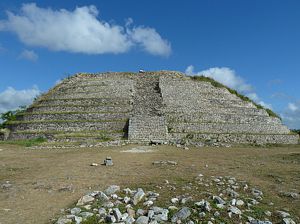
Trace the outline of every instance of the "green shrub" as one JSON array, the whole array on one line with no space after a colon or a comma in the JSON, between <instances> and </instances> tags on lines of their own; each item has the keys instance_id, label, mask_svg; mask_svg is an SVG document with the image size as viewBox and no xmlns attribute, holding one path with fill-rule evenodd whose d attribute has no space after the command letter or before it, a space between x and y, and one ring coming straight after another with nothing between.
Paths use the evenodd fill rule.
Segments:
<instances>
[{"instance_id":1,"label":"green shrub","mask_svg":"<svg viewBox=\"0 0 300 224\"><path fill-rule=\"evenodd\" d=\"M274 117L276 117L280 119L282 118L270 109L266 108L265 108L261 105L256 103L248 97L243 95L239 93L235 90L228 87L220 83L209 77L201 76L192 76L191 78L194 80L199 81L203 81L211 83L212 86L219 88L225 88L232 94L233 94L237 96L241 99L247 102L251 102L252 103L259 109L265 109L269 116Z\"/></svg>"},{"instance_id":2,"label":"green shrub","mask_svg":"<svg viewBox=\"0 0 300 224\"><path fill-rule=\"evenodd\" d=\"M26 106L20 106L17 110L9 111L5 112L1 114L0 115L0 122L2 119L2 123L0 124L0 128L7 128L7 125L11 122L16 121L18 116L21 116L26 110Z\"/></svg>"},{"instance_id":3,"label":"green shrub","mask_svg":"<svg viewBox=\"0 0 300 224\"><path fill-rule=\"evenodd\" d=\"M300 136L300 129L292 129L291 131L294 133L299 134Z\"/></svg>"}]
</instances>

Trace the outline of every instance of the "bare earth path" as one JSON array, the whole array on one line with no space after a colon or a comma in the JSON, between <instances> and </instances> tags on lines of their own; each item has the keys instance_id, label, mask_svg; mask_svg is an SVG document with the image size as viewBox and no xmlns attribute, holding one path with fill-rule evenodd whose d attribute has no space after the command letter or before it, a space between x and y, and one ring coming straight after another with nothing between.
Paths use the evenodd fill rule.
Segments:
<instances>
[{"instance_id":1,"label":"bare earth path","mask_svg":"<svg viewBox=\"0 0 300 224\"><path fill-rule=\"evenodd\" d=\"M247 181L252 185L256 185L265 192L267 197L279 208L285 208L300 217L300 201L278 196L280 190L300 192L300 146L260 148L249 147L237 148L206 148L185 150L167 146L152 147L153 151L138 154L139 150L135 150L135 153L123 152L136 147L132 145L116 148L61 149L41 150L33 150L17 146L5 145L0 145L0 204L0 224L49 223L51 219L59 215L60 209L68 207L84 194L92 190L100 190L110 185L115 184L122 186L134 186L152 184L160 184L166 179L174 182L193 178L200 173L207 175L230 175ZM115 164L112 168L103 166L93 167L89 165L94 162L101 163L106 156L112 156ZM177 166L155 166L151 163L156 160L171 160L179 162ZM2 187L7 180L13 185L9 187Z\"/></svg>"}]
</instances>

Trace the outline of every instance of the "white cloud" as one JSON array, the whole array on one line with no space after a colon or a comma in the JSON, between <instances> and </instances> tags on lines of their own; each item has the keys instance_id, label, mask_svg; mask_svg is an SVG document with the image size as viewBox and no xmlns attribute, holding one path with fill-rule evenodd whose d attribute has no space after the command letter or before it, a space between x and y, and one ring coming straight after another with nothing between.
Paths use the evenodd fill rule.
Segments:
<instances>
[{"instance_id":1,"label":"white cloud","mask_svg":"<svg viewBox=\"0 0 300 224\"><path fill-rule=\"evenodd\" d=\"M88 6L78 7L73 11L69 11L64 9L56 10L49 8L40 8L34 3L25 4L21 7L20 14L15 14L11 12L7 12L8 19L0 22L0 29L10 31L17 34L20 40L27 45L44 47L56 51L64 51L76 53L94 54L113 53L117 54L126 52L136 45L141 45L145 51L151 54L164 56L170 54L170 44L159 35L153 28L143 27L138 27L131 29L128 27L132 23L132 19L127 23L125 27L103 21L98 19L99 12L95 6ZM149 36L144 40L138 38L146 34Z\"/></svg>"},{"instance_id":2,"label":"white cloud","mask_svg":"<svg viewBox=\"0 0 300 224\"><path fill-rule=\"evenodd\" d=\"M185 71L187 75L202 76L200 75L212 78L217 81L229 87L239 91L242 92L246 92L252 90L252 86L246 83L242 78L237 75L236 75L235 71L229 68L225 67L220 67L222 68L217 67L211 68L198 72L194 72L194 66L191 65L187 67L186 71Z\"/></svg>"},{"instance_id":3,"label":"white cloud","mask_svg":"<svg viewBox=\"0 0 300 224\"><path fill-rule=\"evenodd\" d=\"M293 112L294 112L299 109L294 103L288 103L288 109Z\"/></svg>"},{"instance_id":4,"label":"white cloud","mask_svg":"<svg viewBox=\"0 0 300 224\"><path fill-rule=\"evenodd\" d=\"M264 101L261 100L257 94L258 93L251 92L249 93L248 93L245 95L255 102L266 108L271 109L272 109L272 105L264 102Z\"/></svg>"},{"instance_id":5,"label":"white cloud","mask_svg":"<svg viewBox=\"0 0 300 224\"><path fill-rule=\"evenodd\" d=\"M35 62L36 61L38 60L38 56L34 51L30 50L23 50L20 54L18 58L24 59Z\"/></svg>"},{"instance_id":6,"label":"white cloud","mask_svg":"<svg viewBox=\"0 0 300 224\"><path fill-rule=\"evenodd\" d=\"M257 103L267 108L271 109L272 105L266 103L259 98L257 94L252 90L255 89L242 78L235 73L235 71L229 68L225 67L219 67L209 68L209 69L198 72L194 72L194 67L195 66L191 65L186 68L185 73L190 76L203 76L212 78L217 81L223 84L244 94Z\"/></svg>"},{"instance_id":7,"label":"white cloud","mask_svg":"<svg viewBox=\"0 0 300 224\"><path fill-rule=\"evenodd\" d=\"M137 27L138 28L134 28L128 32L134 42L142 46L142 47L145 51L155 55L169 56L171 53L171 47L170 43L166 40L162 39L160 35L157 33L155 29L151 28Z\"/></svg>"},{"instance_id":8,"label":"white cloud","mask_svg":"<svg viewBox=\"0 0 300 224\"><path fill-rule=\"evenodd\" d=\"M10 110L14 110L18 108L19 106L23 106L31 104L34 98L40 94L40 89L39 91L38 87L34 86L32 89L17 90L12 87L9 87L5 90L2 92L0 92L0 113L6 112L6 111Z\"/></svg>"},{"instance_id":9,"label":"white cloud","mask_svg":"<svg viewBox=\"0 0 300 224\"><path fill-rule=\"evenodd\" d=\"M284 123L292 129L300 129L300 101L297 101L292 103L293 102L288 103L288 104L282 115L281 115L283 119Z\"/></svg>"}]
</instances>

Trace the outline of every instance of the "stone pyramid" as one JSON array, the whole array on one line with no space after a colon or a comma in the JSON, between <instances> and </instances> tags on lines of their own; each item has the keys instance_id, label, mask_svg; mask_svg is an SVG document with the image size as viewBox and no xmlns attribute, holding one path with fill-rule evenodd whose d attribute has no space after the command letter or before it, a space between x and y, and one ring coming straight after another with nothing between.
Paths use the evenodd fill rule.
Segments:
<instances>
[{"instance_id":1,"label":"stone pyramid","mask_svg":"<svg viewBox=\"0 0 300 224\"><path fill-rule=\"evenodd\" d=\"M64 80L37 99L24 113L19 115L18 120L10 123L11 134L9 139L23 139L41 137L56 141L85 141L89 140L98 141L125 140L138 143L144 142L165 143L182 143L199 144L215 142L234 144L297 144L299 137L282 124L281 120L269 111L256 105L248 99L212 80L205 78L195 78L186 76L182 73L169 71L133 73L125 72L112 72L96 74L77 74Z\"/></svg>"}]
</instances>

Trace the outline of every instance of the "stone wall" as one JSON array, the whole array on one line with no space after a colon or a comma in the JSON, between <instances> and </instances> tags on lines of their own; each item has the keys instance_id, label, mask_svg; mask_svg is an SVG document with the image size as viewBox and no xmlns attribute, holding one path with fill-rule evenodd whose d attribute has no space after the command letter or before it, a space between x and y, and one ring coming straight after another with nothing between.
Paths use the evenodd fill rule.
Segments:
<instances>
[{"instance_id":1,"label":"stone wall","mask_svg":"<svg viewBox=\"0 0 300 224\"><path fill-rule=\"evenodd\" d=\"M109 139L122 139L128 130L128 121L132 108L133 89L136 81L127 74L112 73L95 75L87 74L78 74L65 80L43 95L31 105L26 112L18 117L18 121L11 124L11 130L13 131L10 136L11 139L25 139L43 136L52 139L60 140L64 139L73 140L92 140L99 141L104 135ZM59 134L54 132L60 132Z\"/></svg>"},{"instance_id":2,"label":"stone wall","mask_svg":"<svg viewBox=\"0 0 300 224\"><path fill-rule=\"evenodd\" d=\"M215 141L228 143L257 144L279 143L286 144L297 144L298 140L297 136L290 134L290 130L281 123L280 119L274 117L270 117L265 109L258 109L253 103L243 100L236 95L231 93L225 88L212 87L211 83L207 82L193 80L187 77L160 76L160 87L164 105L164 115L166 119L171 141L179 141L184 139L188 136L190 141L198 142L196 141L204 142L213 138Z\"/></svg>"}]
</instances>

